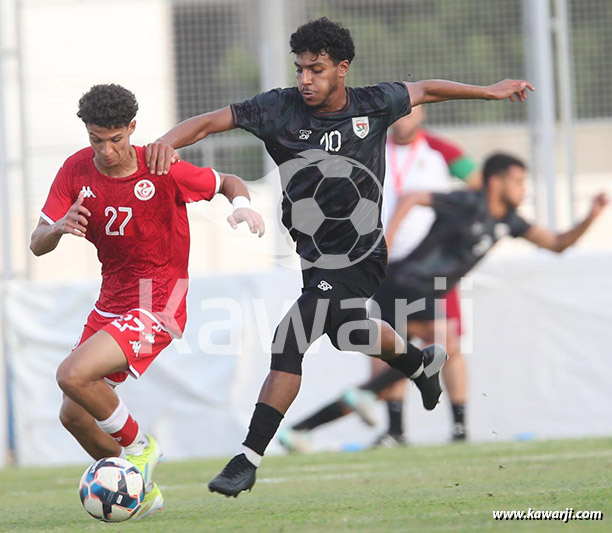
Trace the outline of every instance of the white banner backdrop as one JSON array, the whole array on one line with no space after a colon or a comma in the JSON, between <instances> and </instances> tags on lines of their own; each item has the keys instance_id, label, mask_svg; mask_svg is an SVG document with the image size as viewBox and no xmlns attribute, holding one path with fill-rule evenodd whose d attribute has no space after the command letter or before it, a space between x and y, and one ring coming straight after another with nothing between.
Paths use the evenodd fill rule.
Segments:
<instances>
[{"instance_id":1,"label":"white banner backdrop","mask_svg":"<svg viewBox=\"0 0 612 533\"><path fill-rule=\"evenodd\" d=\"M469 433L472 440L505 440L612 434L612 363L610 359L612 309L608 301L612 293L611 254L579 254L570 252L560 257L543 252L516 258L492 258L474 273L472 290L463 290L467 350L470 381L468 416ZM259 389L269 367L269 343L278 319L300 291L300 272L281 269L271 272L237 276L221 275L192 279L188 301L189 319L185 337L164 352L140 380L130 380L117 390L141 425L158 437L168 459L207 456L229 456L240 448ZM20 465L86 463L88 458L57 420L61 399L54 372L75 341L97 295L97 283L44 284L14 281L8 285L7 338L13 377L17 461ZM303 388L283 423L291 424L337 396L345 386L361 383L369 374L369 361L364 355L336 352L325 338L305 357ZM411 390L408 401L407 420L409 440L414 443L444 443L450 435L450 411L446 399L433 413L423 411L417 391ZM380 406L381 424L376 430L364 427L353 415L313 432L317 449L360 448L385 428L385 413ZM268 451L280 452L280 446L274 441Z\"/></svg>"},{"instance_id":2,"label":"white banner backdrop","mask_svg":"<svg viewBox=\"0 0 612 533\"><path fill-rule=\"evenodd\" d=\"M5 292L4 281L0 281L0 468L6 464L8 457L9 438L8 415L8 397L5 354L5 343L4 336L5 318L4 314L5 306Z\"/></svg>"}]
</instances>

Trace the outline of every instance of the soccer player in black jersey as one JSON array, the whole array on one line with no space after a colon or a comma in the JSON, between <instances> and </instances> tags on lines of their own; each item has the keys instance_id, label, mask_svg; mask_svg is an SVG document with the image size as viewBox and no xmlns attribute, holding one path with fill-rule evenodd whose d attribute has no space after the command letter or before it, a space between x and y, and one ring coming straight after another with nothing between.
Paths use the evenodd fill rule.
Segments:
<instances>
[{"instance_id":1,"label":"soccer player in black jersey","mask_svg":"<svg viewBox=\"0 0 612 533\"><path fill-rule=\"evenodd\" d=\"M543 248L560 253L577 241L601 213L610 200L602 192L593 198L591 209L585 219L567 232L556 233L523 219L516 211L524 199L526 178L525 164L514 156L499 153L488 157L483 168L484 190L462 190L449 193L413 192L402 195L387 228L387 241L390 245L402 220L414 205L431 206L436 214L436 219L430 230L417 247L404 257L390 264L386 278L372 299L380 306L382 319L390 324L404 336L409 336L409 332L426 341L433 341L435 334L436 306L445 293L453 288L503 236L521 237ZM281 443L291 451L306 451L309 446L309 431L355 411L360 412L360 405L354 403L351 410L346 401L349 390L338 400L324 406L315 413L294 425L281 436ZM391 368L361 385L359 389L379 393L405 376ZM396 313L397 302L420 303L419 309L407 315Z\"/></svg>"},{"instance_id":2,"label":"soccer player in black jersey","mask_svg":"<svg viewBox=\"0 0 612 533\"><path fill-rule=\"evenodd\" d=\"M525 100L527 89L534 89L527 81L506 79L490 86L476 86L441 80L381 83L372 87L350 88L344 84L354 53L354 45L349 31L337 23L321 18L300 26L290 39L291 50L295 57L297 87L267 91L249 100L191 118L176 126L147 148L147 160L151 173L163 174L178 157L174 149L192 144L210 134L241 127L262 139L269 154L278 165L283 183L283 221L288 227L304 266L302 294L279 324L273 341L271 370L262 387L241 453L232 459L222 472L208 484L210 490L234 497L255 484L255 472L285 413L297 395L301 382L301 364L304 353L316 339L326 333L336 347L357 349L385 360L415 382L421 392L425 409L434 409L441 393L439 371L448 356L441 347L431 346L422 351L404 342L389 324L368 317L364 303L377 290L385 276L387 252L380 221L381 189L384 173L386 131L394 121L410 112L412 106L454 99ZM345 194L341 180L336 180L339 190L324 187L317 200L322 211L335 214L326 223L324 235L315 246L312 236L297 230L291 209L292 201L310 197L324 177L321 170L327 161L333 177L350 177L362 197L378 207L375 230L353 242L354 234L339 220L352 214L357 200ZM353 165L350 176L345 173L349 157Z\"/></svg>"}]
</instances>

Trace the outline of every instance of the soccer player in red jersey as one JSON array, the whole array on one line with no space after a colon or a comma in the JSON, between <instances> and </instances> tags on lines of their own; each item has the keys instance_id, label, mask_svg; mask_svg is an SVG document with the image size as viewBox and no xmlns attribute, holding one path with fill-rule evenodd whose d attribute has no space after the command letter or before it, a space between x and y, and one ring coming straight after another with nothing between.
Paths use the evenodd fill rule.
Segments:
<instances>
[{"instance_id":1,"label":"soccer player in red jersey","mask_svg":"<svg viewBox=\"0 0 612 533\"><path fill-rule=\"evenodd\" d=\"M163 506L163 496L151 477L161 452L154 438L144 434L113 388L129 376L138 378L173 338L182 336L186 321L187 268L190 242L186 203L209 199L220 192L235 206L227 220L233 228L246 221L252 233L263 235L265 222L251 207L247 187L240 178L182 162L175 164L167 175L153 177L145 163L145 148L130 145L130 136L134 131L138 105L133 93L118 85L95 85L80 99L78 114L85 124L91 146L80 150L67 159L54 180L37 226L32 235L30 248L37 257L54 250L64 234L85 238L96 247L102 267L102 283L100 295L71 354L61 363L57 371L57 381L64 394L60 415L61 422L94 459L112 456L123 456L137 466L143 475L147 491L143 505L137 516L143 518Z\"/></svg>"}]
</instances>

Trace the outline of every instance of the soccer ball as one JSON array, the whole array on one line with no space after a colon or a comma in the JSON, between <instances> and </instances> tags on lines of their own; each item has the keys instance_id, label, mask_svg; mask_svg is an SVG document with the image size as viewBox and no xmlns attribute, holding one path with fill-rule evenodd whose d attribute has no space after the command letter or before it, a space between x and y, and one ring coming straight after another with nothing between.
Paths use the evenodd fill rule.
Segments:
<instances>
[{"instance_id":1,"label":"soccer ball","mask_svg":"<svg viewBox=\"0 0 612 533\"><path fill-rule=\"evenodd\" d=\"M140 507L145 495L145 487L143 477L137 468L125 459L114 457L110 457L96 461L86 469L80 481L79 488L79 496L85 510L96 519L107 522L120 522L129 519Z\"/></svg>"},{"instance_id":2,"label":"soccer ball","mask_svg":"<svg viewBox=\"0 0 612 533\"><path fill-rule=\"evenodd\" d=\"M309 150L300 153L298 158L286 162L279 167L283 192L283 201L291 204L289 210L284 210L283 224L294 237L311 239L318 256L310 266L331 269L347 267L367 257L378 245L384 234L380 222L380 208L382 197L381 183L368 168L356 161L339 155L333 155L321 150ZM326 253L322 242L330 243L330 235L338 236L333 245L333 254ZM331 197L337 201L330 202Z\"/></svg>"}]
</instances>

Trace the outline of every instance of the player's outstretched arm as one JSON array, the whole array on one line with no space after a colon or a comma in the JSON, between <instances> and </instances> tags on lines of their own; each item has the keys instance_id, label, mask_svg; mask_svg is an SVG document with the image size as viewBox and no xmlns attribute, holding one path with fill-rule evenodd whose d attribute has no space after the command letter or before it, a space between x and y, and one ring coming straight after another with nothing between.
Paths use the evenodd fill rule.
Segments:
<instances>
[{"instance_id":1,"label":"player's outstretched arm","mask_svg":"<svg viewBox=\"0 0 612 533\"><path fill-rule=\"evenodd\" d=\"M199 115L188 119L175 126L156 141L147 145L146 150L146 163L152 174L167 174L171 164L180 160L175 149L191 145L210 134L229 130L235 128L230 107L228 106L219 110Z\"/></svg>"},{"instance_id":2,"label":"player's outstretched arm","mask_svg":"<svg viewBox=\"0 0 612 533\"><path fill-rule=\"evenodd\" d=\"M55 249L63 235L68 233L80 237L84 237L87 229L88 222L87 217L91 216L90 211L82 205L84 198L82 191L75 202L70 208L64 217L53 224L50 224L41 217L37 226L31 236L30 248L34 255L39 256L43 255Z\"/></svg>"},{"instance_id":3,"label":"player's outstretched arm","mask_svg":"<svg viewBox=\"0 0 612 533\"><path fill-rule=\"evenodd\" d=\"M256 211L250 207L250 196L245 182L240 178L234 175L220 173L221 182L219 192L225 196L232 203L234 210L227 220L233 229L237 229L238 224L242 222L246 222L251 232L261 237L265 234L265 224L261 215Z\"/></svg>"},{"instance_id":4,"label":"player's outstretched arm","mask_svg":"<svg viewBox=\"0 0 612 533\"><path fill-rule=\"evenodd\" d=\"M534 91L534 87L527 81L523 80L506 79L492 85L486 86L479 86L444 80L424 80L416 82L404 82L408 89L412 106L449 100L466 99L500 100L508 98L512 101L516 98L521 102L526 100L527 94L527 89Z\"/></svg>"},{"instance_id":5,"label":"player's outstretched arm","mask_svg":"<svg viewBox=\"0 0 612 533\"><path fill-rule=\"evenodd\" d=\"M403 219L415 205L430 206L432 205L432 193L428 192L414 192L403 194L398 200L396 208L392 215L386 230L385 236L388 248L390 248L393 242L398 229Z\"/></svg>"},{"instance_id":6,"label":"player's outstretched arm","mask_svg":"<svg viewBox=\"0 0 612 533\"><path fill-rule=\"evenodd\" d=\"M609 203L609 197L604 193L600 193L593 198L591 210L585 219L569 231L562 233L556 233L537 225L532 225L524 236L529 241L539 246L557 253L560 253L579 240L580 237L584 234L594 221L602 212Z\"/></svg>"}]
</instances>

